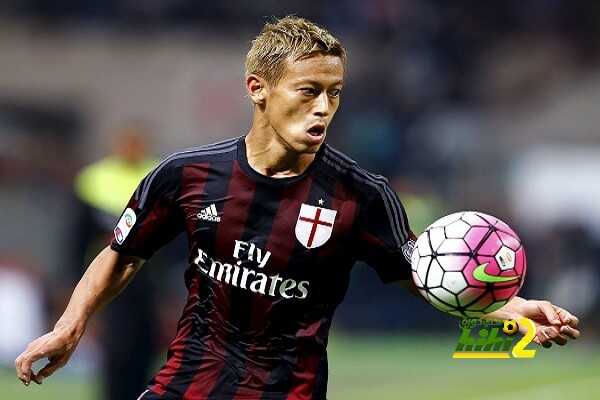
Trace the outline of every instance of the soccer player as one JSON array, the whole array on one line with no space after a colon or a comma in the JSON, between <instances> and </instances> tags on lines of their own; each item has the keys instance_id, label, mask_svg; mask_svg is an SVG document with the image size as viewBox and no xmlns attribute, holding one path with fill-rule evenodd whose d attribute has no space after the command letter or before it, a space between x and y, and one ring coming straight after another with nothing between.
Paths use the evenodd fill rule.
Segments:
<instances>
[{"instance_id":1,"label":"soccer player","mask_svg":"<svg viewBox=\"0 0 600 400\"><path fill-rule=\"evenodd\" d=\"M399 281L410 282L410 254L413 238L403 206L385 179L361 169L354 161L324 143L328 128L339 105L344 79L346 53L340 42L324 29L298 17L287 17L266 25L252 44L246 60L246 90L254 106L252 126L246 136L181 152L168 157L140 183L116 226L114 240L89 266L53 331L32 342L16 361L17 376L26 384L40 383L68 361L83 333L90 316L119 293L152 254L182 231L189 239L189 267L184 275L189 295L165 364L138 399L325 400L327 376L327 338L333 314L346 292L352 266L359 259L373 266L383 282ZM547 302L517 298L489 317L500 318L528 317L538 322L537 343L563 343L579 335L577 317ZM33 361L48 357L49 363L35 374L31 368Z\"/></svg>"}]
</instances>

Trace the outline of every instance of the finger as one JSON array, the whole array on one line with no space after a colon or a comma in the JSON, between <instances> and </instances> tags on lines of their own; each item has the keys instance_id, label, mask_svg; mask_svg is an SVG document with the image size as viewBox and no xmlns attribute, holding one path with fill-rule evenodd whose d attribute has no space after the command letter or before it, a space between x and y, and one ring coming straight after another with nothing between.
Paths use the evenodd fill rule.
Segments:
<instances>
[{"instance_id":1,"label":"finger","mask_svg":"<svg viewBox=\"0 0 600 400\"><path fill-rule=\"evenodd\" d=\"M561 321L558 314L555 309L555 305L554 307L550 302L546 301L539 301L538 305L540 309L544 314L547 320L551 323L555 325L560 325Z\"/></svg>"},{"instance_id":2,"label":"finger","mask_svg":"<svg viewBox=\"0 0 600 400\"><path fill-rule=\"evenodd\" d=\"M30 353L30 354L25 355L21 364L21 374L24 379L24 384L29 385L33 374L32 367L33 363L42 357L38 357Z\"/></svg>"},{"instance_id":3,"label":"finger","mask_svg":"<svg viewBox=\"0 0 600 400\"><path fill-rule=\"evenodd\" d=\"M560 346L563 346L567 344L568 340L569 339L565 336L562 335L558 335L552 339L554 342Z\"/></svg>"},{"instance_id":4,"label":"finger","mask_svg":"<svg viewBox=\"0 0 600 400\"><path fill-rule=\"evenodd\" d=\"M533 342L537 344L538 345L545 347L543 348L548 348L552 347L552 343L549 340L541 341L538 336L535 336L533 340Z\"/></svg>"},{"instance_id":5,"label":"finger","mask_svg":"<svg viewBox=\"0 0 600 400\"><path fill-rule=\"evenodd\" d=\"M566 324L573 328L577 328L579 324L579 319L574 315L565 310L564 312L567 314L565 318L568 320L564 322Z\"/></svg>"},{"instance_id":6,"label":"finger","mask_svg":"<svg viewBox=\"0 0 600 400\"><path fill-rule=\"evenodd\" d=\"M32 372L32 364L39 359L35 355L30 352L24 352L19 358L17 369L17 375L22 382L26 385L30 384Z\"/></svg>"},{"instance_id":7,"label":"finger","mask_svg":"<svg viewBox=\"0 0 600 400\"><path fill-rule=\"evenodd\" d=\"M564 309L560 307L556 306L554 306L555 310L557 313L560 319L563 324L570 324L571 320L571 318L570 313L569 313Z\"/></svg>"},{"instance_id":8,"label":"finger","mask_svg":"<svg viewBox=\"0 0 600 400\"><path fill-rule=\"evenodd\" d=\"M577 328L579 324L579 318L571 314L571 323L569 325L574 328Z\"/></svg>"},{"instance_id":9,"label":"finger","mask_svg":"<svg viewBox=\"0 0 600 400\"><path fill-rule=\"evenodd\" d=\"M47 344L47 340L46 335L28 344L26 349L17 359L15 363L17 371L17 375L22 382L26 385L29 385L33 374L32 369L32 365L37 361L50 355L46 350Z\"/></svg>"},{"instance_id":10,"label":"finger","mask_svg":"<svg viewBox=\"0 0 600 400\"><path fill-rule=\"evenodd\" d=\"M559 330L554 327L548 327L544 329L544 331L547 337L552 341L557 344L561 346L564 346L567 342L568 340L566 336L560 334Z\"/></svg>"},{"instance_id":11,"label":"finger","mask_svg":"<svg viewBox=\"0 0 600 400\"><path fill-rule=\"evenodd\" d=\"M49 363L41 369L38 373L34 375L32 379L38 384L42 384L42 381L46 378L50 376L59 369L65 365L64 358L51 358Z\"/></svg>"},{"instance_id":12,"label":"finger","mask_svg":"<svg viewBox=\"0 0 600 400\"><path fill-rule=\"evenodd\" d=\"M535 339L537 339L537 342L545 348L550 348L552 345L549 337L545 332L543 328L540 328L536 333Z\"/></svg>"},{"instance_id":13,"label":"finger","mask_svg":"<svg viewBox=\"0 0 600 400\"><path fill-rule=\"evenodd\" d=\"M24 353L20 354L15 361L15 366L16 374L19 380L21 380L23 384L28 385L29 385L29 382L27 378L27 374L25 370L23 368L23 361Z\"/></svg>"},{"instance_id":14,"label":"finger","mask_svg":"<svg viewBox=\"0 0 600 400\"><path fill-rule=\"evenodd\" d=\"M576 329L566 325L561 327L560 332L562 334L572 339L578 339L580 335L580 331Z\"/></svg>"},{"instance_id":15,"label":"finger","mask_svg":"<svg viewBox=\"0 0 600 400\"><path fill-rule=\"evenodd\" d=\"M557 313L563 324L569 325L575 328L578 326L579 320L578 318L563 308L555 306L554 306Z\"/></svg>"},{"instance_id":16,"label":"finger","mask_svg":"<svg viewBox=\"0 0 600 400\"><path fill-rule=\"evenodd\" d=\"M546 348L552 347L552 342L562 345L566 344L566 337L561 337L560 332L559 334L559 329L553 326L541 326L538 330L538 335L542 344Z\"/></svg>"}]
</instances>

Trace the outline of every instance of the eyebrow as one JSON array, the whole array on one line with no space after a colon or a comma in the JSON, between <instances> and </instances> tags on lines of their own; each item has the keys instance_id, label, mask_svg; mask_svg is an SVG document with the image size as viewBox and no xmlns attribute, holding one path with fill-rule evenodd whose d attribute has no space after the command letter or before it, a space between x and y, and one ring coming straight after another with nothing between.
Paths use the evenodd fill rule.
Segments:
<instances>
[{"instance_id":1,"label":"eyebrow","mask_svg":"<svg viewBox=\"0 0 600 400\"><path fill-rule=\"evenodd\" d=\"M310 79L305 79L303 78L298 81L298 84L309 84L315 86L319 86L319 87L323 86L322 82L320 82ZM343 80L340 80L335 82L330 86L340 85L343 85Z\"/></svg>"}]
</instances>

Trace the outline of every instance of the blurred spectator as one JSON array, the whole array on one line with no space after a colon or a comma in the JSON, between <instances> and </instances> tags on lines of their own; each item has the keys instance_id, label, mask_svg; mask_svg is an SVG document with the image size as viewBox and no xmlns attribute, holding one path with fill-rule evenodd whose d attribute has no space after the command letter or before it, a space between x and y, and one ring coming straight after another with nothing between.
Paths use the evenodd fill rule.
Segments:
<instances>
[{"instance_id":1,"label":"blurred spectator","mask_svg":"<svg viewBox=\"0 0 600 400\"><path fill-rule=\"evenodd\" d=\"M72 242L74 257L71 283L75 283L82 274L82 266L88 265L92 258L105 246L109 243L115 223L138 184L157 162L147 154L148 140L147 128L139 122L130 122L119 128L115 136L111 154L99 161L84 168L75 179L75 190L78 206L77 220ZM134 399L142 392L147 382L156 348L157 336L157 312L154 300L155 295L149 274L139 273L126 290L106 308L101 317L102 323L100 341L103 353L103 391L106 399Z\"/></svg>"}]
</instances>

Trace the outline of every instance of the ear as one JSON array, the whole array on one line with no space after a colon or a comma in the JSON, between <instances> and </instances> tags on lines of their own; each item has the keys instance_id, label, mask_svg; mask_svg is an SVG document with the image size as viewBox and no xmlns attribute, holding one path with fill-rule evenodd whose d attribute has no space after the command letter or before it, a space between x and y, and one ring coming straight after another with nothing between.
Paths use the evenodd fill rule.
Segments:
<instances>
[{"instance_id":1,"label":"ear","mask_svg":"<svg viewBox=\"0 0 600 400\"><path fill-rule=\"evenodd\" d=\"M262 78L253 74L249 74L251 75L246 76L246 87L248 95L252 101L256 105L263 105L265 102L267 91L266 83Z\"/></svg>"}]
</instances>

